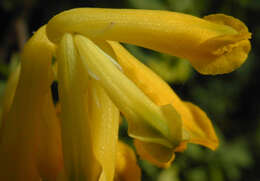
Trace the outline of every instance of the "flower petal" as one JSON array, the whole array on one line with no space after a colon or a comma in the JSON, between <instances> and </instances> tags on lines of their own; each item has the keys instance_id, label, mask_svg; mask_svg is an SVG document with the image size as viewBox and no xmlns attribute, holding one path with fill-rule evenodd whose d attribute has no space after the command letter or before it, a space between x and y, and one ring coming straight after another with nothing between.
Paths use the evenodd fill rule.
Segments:
<instances>
[{"instance_id":1,"label":"flower petal","mask_svg":"<svg viewBox=\"0 0 260 181\"><path fill-rule=\"evenodd\" d=\"M218 145L218 140L215 133L211 122L205 113L198 107L190 103L183 102L168 85L153 72L134 57L118 43L116 42L109 41L110 49L109 51L109 47L102 46L107 52L111 52L111 47L113 51L113 55L123 69L125 75L135 83L154 103L160 106L165 105L171 104L181 116L183 122L183 126L186 131L182 132L184 133L188 132L189 136L189 142L191 142L204 145L214 150ZM187 137L186 135L182 137Z\"/></svg>"},{"instance_id":2,"label":"flower petal","mask_svg":"<svg viewBox=\"0 0 260 181\"><path fill-rule=\"evenodd\" d=\"M90 85L89 83L88 73L82 68L82 64L78 57L76 50L74 46L73 38L71 34L65 34L62 39L58 48L57 54L58 68L58 72L59 92L61 108L61 123L63 152L64 158L65 176L70 180L85 180L94 181L98 180L101 172L101 168L94 152L93 140L91 133L91 123L88 116L88 90Z\"/></svg>"},{"instance_id":3,"label":"flower petal","mask_svg":"<svg viewBox=\"0 0 260 181\"><path fill-rule=\"evenodd\" d=\"M162 167L166 168L170 166L171 162L175 159L175 154L174 154L172 149L167 148L157 144L141 142L141 141L136 140L135 139L134 144L138 153L141 157L142 159L147 160L151 163L152 163L158 166L158 167Z\"/></svg>"},{"instance_id":4,"label":"flower petal","mask_svg":"<svg viewBox=\"0 0 260 181\"><path fill-rule=\"evenodd\" d=\"M183 102L188 109L192 118L188 121L184 121L184 125L187 130L188 130L190 138L189 142L202 145L214 150L218 147L219 142L213 127L210 120L204 111L203 111L197 106L191 103L187 102Z\"/></svg>"},{"instance_id":5,"label":"flower petal","mask_svg":"<svg viewBox=\"0 0 260 181\"><path fill-rule=\"evenodd\" d=\"M59 123L55 113L55 108L52 102L50 86L53 80L53 73L51 70L51 58L55 49L54 45L47 39L45 32L45 27L41 27L26 44L22 53L21 60L21 71L19 80L11 108L5 119L1 130L0 153L0 180L6 180L21 181L25 180L32 181L40 180L40 176L47 179L55 179L56 176L62 165L61 151L60 130Z\"/></svg>"},{"instance_id":6,"label":"flower petal","mask_svg":"<svg viewBox=\"0 0 260 181\"><path fill-rule=\"evenodd\" d=\"M117 148L118 138L119 116L120 116L119 111L110 99L103 88L98 84L98 81L91 79L89 83L90 84L89 89L89 120L91 123L91 131L94 145L93 146L96 157L100 164L102 168L102 172L99 181L113 181L115 171L116 161Z\"/></svg>"},{"instance_id":7,"label":"flower petal","mask_svg":"<svg viewBox=\"0 0 260 181\"><path fill-rule=\"evenodd\" d=\"M180 117L174 108L170 105L157 106L131 81L118 69L111 57L104 52L91 41L85 37L80 35L75 35L75 42L80 56L85 65L85 68L90 71L92 75L102 86L106 91L110 98L124 115L129 123L128 131L130 136L136 139L141 140L144 142L156 143L167 148L172 149L179 145L182 138L182 124L180 120Z\"/></svg>"},{"instance_id":8,"label":"flower petal","mask_svg":"<svg viewBox=\"0 0 260 181\"><path fill-rule=\"evenodd\" d=\"M141 181L141 170L138 165L137 163L135 154L133 150L126 144L120 141L118 143L117 159L116 164L116 174L115 181Z\"/></svg>"},{"instance_id":9,"label":"flower petal","mask_svg":"<svg viewBox=\"0 0 260 181\"><path fill-rule=\"evenodd\" d=\"M59 42L62 36L65 32L78 33L93 39L111 40L133 44L183 58L188 59L191 63L200 73L207 74L221 74L230 72L239 67L246 59L251 46L248 40L251 36L246 27L241 21L226 15L212 15L203 19L180 13L167 11L145 10L108 9L94 8L79 8L62 12L49 21L47 29L48 36L52 42Z\"/></svg>"}]
</instances>

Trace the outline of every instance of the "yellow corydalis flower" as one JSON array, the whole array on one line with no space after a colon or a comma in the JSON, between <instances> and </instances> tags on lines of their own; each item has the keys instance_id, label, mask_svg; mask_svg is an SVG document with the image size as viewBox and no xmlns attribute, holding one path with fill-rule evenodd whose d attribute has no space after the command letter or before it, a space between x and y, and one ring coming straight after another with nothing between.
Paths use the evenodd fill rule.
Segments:
<instances>
[{"instance_id":1,"label":"yellow corydalis flower","mask_svg":"<svg viewBox=\"0 0 260 181\"><path fill-rule=\"evenodd\" d=\"M141 158L149 161L161 167L168 167L175 158L175 152L183 151L189 142L203 145L213 150L217 148L218 141L210 120L202 110L191 103L182 101L167 84L148 68L137 60L117 42L129 43L188 59L199 72L206 74L215 74L228 73L239 67L245 60L250 49L250 34L244 24L238 20L222 14L208 16L203 19L184 14L165 11L101 9L95 8L80 8L63 12L51 19L47 25L39 29L27 43L22 53L21 71L14 74L14 78L10 78L9 83L11 91L6 100L3 123L0 134L0 180L38 180L43 179L65 181L77 180L100 181L111 181L115 179L121 181L140 180L140 170L137 165L134 153L128 146L118 141L118 131L120 112L124 115L128 123L128 134L133 138L136 149ZM60 112L58 116L52 101L50 86L54 79L57 73ZM50 60L54 55L57 59L54 70ZM18 147L21 152L15 152Z\"/></svg>"},{"instance_id":2,"label":"yellow corydalis flower","mask_svg":"<svg viewBox=\"0 0 260 181\"><path fill-rule=\"evenodd\" d=\"M172 106L168 105L160 107L155 104L130 80L120 71L120 67L113 58L108 55L90 40L84 36L78 35L65 34L62 39L58 48L57 61L58 59L58 80L60 84L59 90L61 101L62 136L65 172L65 177L76 180L83 179L97 180L101 174L101 170L105 168L105 164L111 164L107 158L103 156L102 160L98 160L98 153L94 153L107 145L108 148L116 145L112 142L117 140L117 135L118 121L114 126L107 120L111 115L103 121L107 112L111 112L113 105L111 104L102 108L98 105L93 108L88 99L93 99L98 91L92 91L92 94L88 93L88 88L93 86L88 79L94 79L95 85L101 85L111 99L119 109L126 117L129 122L129 134L133 137L139 140L150 143L158 144L155 149L163 147L167 149L171 150L178 146L183 138L180 116ZM112 117L114 121L119 120L119 115L116 108L117 117ZM172 154L167 154L165 159L168 161ZM110 125L108 129L103 129L102 133L99 128L106 128L106 125ZM115 153L115 150L107 150L107 153ZM100 104L106 99L102 98L97 104ZM84 82L79 83L84 76ZM94 120L89 120L92 116L93 115ZM110 159L116 155L111 154ZM97 140L100 135L102 140ZM104 130L108 133L104 136ZM107 136L109 140L103 140ZM89 110L94 111L92 115ZM101 111L97 112L98 108ZM89 164L90 159L92 164Z\"/></svg>"},{"instance_id":3,"label":"yellow corydalis flower","mask_svg":"<svg viewBox=\"0 0 260 181\"><path fill-rule=\"evenodd\" d=\"M110 9L90 8L79 8L63 12L52 18L48 24L47 33L51 41L58 42L65 32L78 33L87 37L95 39L111 40L133 44L176 56L188 59L198 72L205 74L217 74L228 73L239 67L246 59L250 48L250 43L247 39L251 38L246 26L240 21L232 17L221 14L207 16L202 19L185 14L167 11L143 10Z\"/></svg>"},{"instance_id":4,"label":"yellow corydalis flower","mask_svg":"<svg viewBox=\"0 0 260 181\"><path fill-rule=\"evenodd\" d=\"M74 180L101 180L99 181L113 180L114 174L119 121L119 112L107 95L103 88L98 85L96 81L90 78L84 66L84 62L79 59L79 56L74 46L73 37L69 34L65 34L58 49L58 54L57 58L58 62L58 73L59 89L61 108L61 114L62 124L61 122L65 173L65 177Z\"/></svg>"},{"instance_id":5,"label":"yellow corydalis flower","mask_svg":"<svg viewBox=\"0 0 260 181\"><path fill-rule=\"evenodd\" d=\"M215 133L213 128L211 122L207 116L200 108L196 106L191 103L182 101L166 83L153 72L134 57L118 43L110 41L105 44L103 43L102 47L114 57L115 57L118 62L122 68L125 75L135 83L155 104L159 106L171 104L176 110L180 116L182 121L182 125L188 135L188 139L183 141L177 148L172 150L168 152L168 156L170 154L171 159L167 161L160 159L160 155L167 155L167 153L161 154L162 150L157 151L153 148L157 145L149 145L142 143L139 141L135 141L135 145L139 154L144 158L150 161L159 166L165 167L169 166L169 165L174 158L174 151L182 151L185 147L186 142L189 142L203 145L213 150L217 148L218 144L218 140Z\"/></svg>"},{"instance_id":6,"label":"yellow corydalis flower","mask_svg":"<svg viewBox=\"0 0 260 181\"><path fill-rule=\"evenodd\" d=\"M118 43L109 41L108 43L100 41L95 42L104 50L99 49L95 44L82 36L75 41L79 50L79 54L83 54L81 59L85 59L86 67L98 80L108 93L119 109L125 116L129 124L129 134L135 139L135 144L138 152L143 158L148 160L158 166L167 167L175 157L174 152L183 150L186 142L190 142L206 146L214 150L218 145L218 140L210 121L204 112L194 105L190 103L186 103L182 101L178 97L167 84L148 68L137 60L126 50ZM159 125L154 123L159 120L167 129L160 129ZM176 132L172 139L168 132ZM118 61L119 68L112 62ZM156 130L160 133L155 134L154 130ZM160 117L153 114L157 112ZM152 113L145 110L150 109ZM149 108L144 108L149 104ZM106 51L111 57L107 56ZM111 61L113 56L115 60Z\"/></svg>"},{"instance_id":7,"label":"yellow corydalis flower","mask_svg":"<svg viewBox=\"0 0 260 181\"><path fill-rule=\"evenodd\" d=\"M45 27L41 27L26 44L21 55L21 70L15 73L20 74L20 78L16 77L11 91L15 94L14 96L10 95L10 99L11 105L10 110L6 111L3 122L1 126L0 145L0 180L12 180L16 181L31 180L36 181L42 178L47 179L55 179L62 166L62 157L59 121L56 116L55 108L52 102L50 86L53 80L53 74L51 70L51 60L52 54L55 50L55 45L48 41L45 31Z\"/></svg>"},{"instance_id":8,"label":"yellow corydalis flower","mask_svg":"<svg viewBox=\"0 0 260 181\"><path fill-rule=\"evenodd\" d=\"M179 144L181 137L181 122L179 121L179 117L176 111L170 106L158 107L131 81L118 69L114 62L116 62L90 40L85 37L80 35L76 35L75 40L80 56L85 65L86 71L89 71L93 77L97 79L99 83L103 86L106 91L115 104L126 117L129 121L129 131L130 135L148 142L154 142L162 144L169 147L175 146ZM145 128L147 132L143 132ZM174 126L169 126L170 123Z\"/></svg>"}]
</instances>

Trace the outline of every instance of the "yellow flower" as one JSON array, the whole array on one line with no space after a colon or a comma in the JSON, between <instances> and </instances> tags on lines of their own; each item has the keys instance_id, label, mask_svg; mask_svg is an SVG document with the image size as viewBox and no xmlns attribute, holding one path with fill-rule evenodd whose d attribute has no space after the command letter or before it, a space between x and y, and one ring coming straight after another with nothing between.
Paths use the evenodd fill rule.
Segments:
<instances>
[{"instance_id":1,"label":"yellow flower","mask_svg":"<svg viewBox=\"0 0 260 181\"><path fill-rule=\"evenodd\" d=\"M200 72L204 74L217 74L228 73L239 67L246 59L251 46L248 40L251 35L248 31L246 26L240 21L232 17L221 14L207 16L202 19L185 14L167 11L143 10L102 9L96 8L80 8L62 12L53 18L48 22L47 33L51 41L58 42L65 32L76 33L95 39L111 40L133 44L176 56L188 59L195 68Z\"/></svg>"},{"instance_id":2,"label":"yellow flower","mask_svg":"<svg viewBox=\"0 0 260 181\"><path fill-rule=\"evenodd\" d=\"M137 151L141 157L161 167L168 167L174 159L176 152L184 150L189 142L203 145L214 150L219 144L210 120L202 110L191 103L182 101L167 84L148 68L137 60L116 41L130 43L188 59L199 72L206 74L216 74L229 72L240 66L245 60L250 49L250 34L243 23L231 17L223 15L212 15L202 19L179 13L163 11L135 10L122 10L81 8L63 12L51 19L49 23L38 30L26 45L22 53L21 70L19 80L17 74L14 81L9 80L12 91L7 99L0 139L0 180L37 180L44 179L64 181L78 180L99 181L112 181L116 179L121 181L134 180L140 180L140 170L136 163L134 152L126 145L118 141L118 131L120 112L124 115L128 123L128 134L133 138ZM55 74L51 62L53 55L57 60L57 72L60 112L58 116L51 97L50 86L54 80Z\"/></svg>"},{"instance_id":3,"label":"yellow flower","mask_svg":"<svg viewBox=\"0 0 260 181\"><path fill-rule=\"evenodd\" d=\"M16 181L33 180L40 180L41 178L51 179L55 178L62 165L62 158L59 121L56 116L54 104L52 104L50 86L53 80L53 75L51 71L51 58L55 48L53 44L49 42L45 34L45 27L41 27L27 43L21 55L21 67L18 85L14 82L11 92L15 92L14 98L12 95L8 98L12 105L9 111L4 115L4 119L1 128L0 157L0 180L12 180Z\"/></svg>"},{"instance_id":4,"label":"yellow flower","mask_svg":"<svg viewBox=\"0 0 260 181\"><path fill-rule=\"evenodd\" d=\"M216 136L213 128L209 119L203 111L199 108L191 103L182 101L167 84L148 68L136 59L119 44L118 42L109 42L110 47L114 54L122 68L127 77L133 81L154 103L160 106L170 104L173 106L180 115L182 120L184 129L188 135L189 139L184 141L179 147L173 151L181 151L185 146L185 142L189 142L203 145L210 148L214 151L218 145L218 140ZM167 161L162 161L158 155L151 156L152 152L150 150L155 150L154 148L150 148L144 149L145 145L144 143L140 144L140 142L136 140L135 144L139 153L142 156L159 166L168 166L174 157L174 155ZM147 153L145 150L149 150ZM153 153L156 154L161 154L159 153ZM167 155L165 152L164 156Z\"/></svg>"},{"instance_id":5,"label":"yellow flower","mask_svg":"<svg viewBox=\"0 0 260 181\"><path fill-rule=\"evenodd\" d=\"M139 62L131 55L119 44L115 42L97 42L103 49L110 53L111 57L89 40L82 36L76 35L75 42L78 48L78 52L85 64L87 70L90 71L92 76L97 79L107 92L109 96L126 118L129 124L129 135L136 139L135 144L140 155L144 158L160 166L168 166L174 157L174 152L180 150L186 142L191 142L204 145L214 150L218 145L218 140L210 121L204 112L197 107L190 103L186 103L181 101L168 85L149 69ZM115 65L113 57L118 61L119 65Z\"/></svg>"},{"instance_id":6,"label":"yellow flower","mask_svg":"<svg viewBox=\"0 0 260 181\"><path fill-rule=\"evenodd\" d=\"M84 63L80 61L73 42L73 37L69 34L65 34L58 48L58 53L57 57L58 63L58 73L59 89L61 108L61 121L64 160L65 172L65 177L74 180L103 180L112 180L114 172L115 166L116 149L119 120L119 112L118 110L111 101L102 87L89 77L88 73L84 68Z\"/></svg>"},{"instance_id":7,"label":"yellow flower","mask_svg":"<svg viewBox=\"0 0 260 181\"><path fill-rule=\"evenodd\" d=\"M84 62L86 71L92 72L89 74L98 81L104 88L111 99L124 115L129 123L129 129L128 131L130 136L138 140L148 143L157 144L158 149L162 147L171 150L180 144L181 140L186 138L182 134L182 123L179 115L172 105L168 105L158 106L153 102L130 80L129 80L125 74L121 72L119 65L115 64L115 60L104 52L91 41L85 37L80 35L75 35L75 43L78 49L79 55L81 57L81 61ZM169 154L161 154L169 158Z\"/></svg>"}]
</instances>

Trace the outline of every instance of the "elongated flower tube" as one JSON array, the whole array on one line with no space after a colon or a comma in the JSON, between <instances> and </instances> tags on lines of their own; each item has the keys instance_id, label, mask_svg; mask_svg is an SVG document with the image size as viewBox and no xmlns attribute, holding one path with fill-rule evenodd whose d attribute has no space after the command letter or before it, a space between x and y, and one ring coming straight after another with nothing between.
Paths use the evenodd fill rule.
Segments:
<instances>
[{"instance_id":1,"label":"elongated flower tube","mask_svg":"<svg viewBox=\"0 0 260 181\"><path fill-rule=\"evenodd\" d=\"M213 150L217 148L218 144L218 140L215 133L213 128L211 122L207 116L200 108L196 106L191 103L182 101L166 83L148 68L139 61L134 57L126 50L119 43L110 41L108 43L100 42L99 40L98 44L108 53L116 59L122 68L125 75L135 83L154 103L160 106L170 104L175 108L180 115L183 123L183 126L189 136L189 139L185 141L177 148L167 154L173 154L174 151L182 151L185 147L185 143L189 142L203 145ZM146 145L139 141L135 141L135 143L137 150L142 157L154 163L159 166L168 166L172 160L168 160L167 162L160 160L160 156L154 156L157 155L161 155L162 150L156 150L155 147L159 145ZM152 151L155 151L154 155L151 155ZM172 159L174 159L174 155L172 155Z\"/></svg>"},{"instance_id":2,"label":"elongated flower tube","mask_svg":"<svg viewBox=\"0 0 260 181\"><path fill-rule=\"evenodd\" d=\"M56 116L55 108L51 99L51 95L50 86L53 80L53 74L51 70L51 57L55 50L55 46L51 43L48 40L45 33L45 27L41 27L28 42L24 48L21 58L21 69L20 76L11 107L6 116L1 129L0 146L0 180L25 181L23 180L34 181L41 180L41 178L52 180L56 178L58 172L62 166L62 157L59 122Z\"/></svg>"},{"instance_id":3,"label":"elongated flower tube","mask_svg":"<svg viewBox=\"0 0 260 181\"><path fill-rule=\"evenodd\" d=\"M99 47L100 47L108 54L116 60L121 67L125 75L131 80L156 104L160 106L171 104L177 111L180 115L183 127L185 131L187 139L182 142L177 148L173 149L168 149L164 148L157 144L150 144L135 140L135 145L139 154L140 154L142 158L150 161L158 166L165 167L169 166L175 157L174 152L183 151L187 142L189 142L203 145L213 150L217 148L218 144L218 140L215 133L213 128L211 122L207 116L201 109L194 105L190 103L181 101L181 100L167 84L153 72L134 57L117 42L108 41L107 43L104 41L96 41Z\"/></svg>"},{"instance_id":4,"label":"elongated flower tube","mask_svg":"<svg viewBox=\"0 0 260 181\"><path fill-rule=\"evenodd\" d=\"M106 93L96 80L91 79L88 74L88 70L84 68L84 63L79 59L78 54L74 46L72 35L68 34L65 34L59 46L57 60L58 58L58 72L59 90L61 101L62 134L65 170L65 177L69 180L108 181L112 181L114 177L116 158L116 150L118 138L119 112Z\"/></svg>"},{"instance_id":5,"label":"elongated flower tube","mask_svg":"<svg viewBox=\"0 0 260 181\"><path fill-rule=\"evenodd\" d=\"M97 80L104 88L115 104L124 115L128 121L129 125L129 134L134 138L143 142L157 145L154 149L159 149L168 154L160 154L160 159L167 161L171 159L172 155L172 150L179 145L181 141L185 139L185 135L182 129L182 123L179 115L173 106L169 105L158 106L151 101L139 88L120 71L120 67L117 67L115 60L98 47L90 40L83 36L79 35L75 35L75 43L84 66L87 71L91 72L90 75L97 79Z\"/></svg>"},{"instance_id":6,"label":"elongated flower tube","mask_svg":"<svg viewBox=\"0 0 260 181\"><path fill-rule=\"evenodd\" d=\"M94 39L112 40L122 42L133 44L183 58L188 59L198 72L205 74L219 74L228 73L236 69L246 60L250 47L250 43L248 40L251 36L246 27L242 22L232 17L221 14L207 16L202 19L192 16L180 13L165 11L143 10L106 9L94 8L79 8L66 11L59 14L50 20L47 27L47 34L51 41L55 42L59 42L62 36L65 32L78 33Z\"/></svg>"},{"instance_id":7,"label":"elongated flower tube","mask_svg":"<svg viewBox=\"0 0 260 181\"><path fill-rule=\"evenodd\" d=\"M97 180L101 172L101 168L94 153L93 142L91 134L91 128L90 121L88 121L88 83L88 74L81 68L82 66L81 62L77 60L77 54L74 47L73 40L70 34L65 34L58 48L58 54L57 58L58 62L58 80L60 84L59 88L61 108L61 115L62 123L61 123L64 163L65 177L69 180ZM80 84L81 77L84 77L84 83Z\"/></svg>"}]
</instances>

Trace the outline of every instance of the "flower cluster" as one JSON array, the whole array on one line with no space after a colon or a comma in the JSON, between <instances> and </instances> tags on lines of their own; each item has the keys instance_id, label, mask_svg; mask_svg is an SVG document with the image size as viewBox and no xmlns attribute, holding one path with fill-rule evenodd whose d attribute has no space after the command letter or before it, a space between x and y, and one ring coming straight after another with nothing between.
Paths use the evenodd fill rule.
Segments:
<instances>
[{"instance_id":1,"label":"flower cluster","mask_svg":"<svg viewBox=\"0 0 260 181\"><path fill-rule=\"evenodd\" d=\"M124 181L140 180L140 170L136 162L136 157L134 152L129 146L118 140L118 129L120 122L120 112L125 117L128 124L128 135L134 139L134 143L137 153L140 157L160 167L168 167L175 158L175 152L180 152L185 150L187 143L199 144L214 150L218 147L218 140L211 122L205 113L197 106L189 102L182 101L164 81L128 52L119 42L128 43L187 59L197 71L203 74L219 74L228 73L236 69L246 60L250 47L249 39L251 35L244 24L235 18L221 14L212 15L201 18L179 13L164 11L80 8L62 12L54 17L45 25L38 30L26 44L21 54L21 64L12 74L8 81L3 107L2 123L0 131L0 180L25 181L51 180L64 181L111 181L115 180ZM59 103L53 104L50 86L54 80L58 80ZM52 63L53 56L57 61Z\"/></svg>"}]
</instances>

